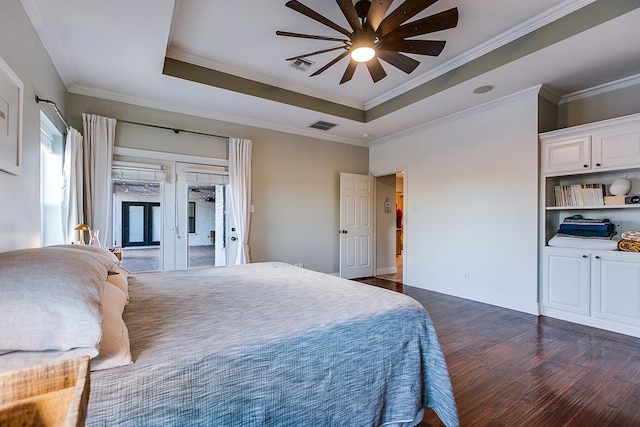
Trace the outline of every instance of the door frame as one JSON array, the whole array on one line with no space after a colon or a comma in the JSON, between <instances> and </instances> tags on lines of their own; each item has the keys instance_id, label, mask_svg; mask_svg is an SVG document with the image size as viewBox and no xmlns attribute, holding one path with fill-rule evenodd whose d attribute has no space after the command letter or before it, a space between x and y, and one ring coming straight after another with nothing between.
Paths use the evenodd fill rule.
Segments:
<instances>
[{"instance_id":1,"label":"door frame","mask_svg":"<svg viewBox=\"0 0 640 427\"><path fill-rule=\"evenodd\" d=\"M409 197L408 190L408 181L409 169L407 164L402 166L386 169L382 171L370 172L371 176L374 177L374 205L377 206L378 200L376 200L378 178L403 172L403 205L402 207L403 217L402 221L403 225L403 245L402 274L403 284L406 284L407 270L408 263L407 250L409 240L408 237L408 230L410 226L410 216L407 209ZM376 211L374 208L374 275L377 269L378 238L377 233L377 222L378 220Z\"/></svg>"}]
</instances>

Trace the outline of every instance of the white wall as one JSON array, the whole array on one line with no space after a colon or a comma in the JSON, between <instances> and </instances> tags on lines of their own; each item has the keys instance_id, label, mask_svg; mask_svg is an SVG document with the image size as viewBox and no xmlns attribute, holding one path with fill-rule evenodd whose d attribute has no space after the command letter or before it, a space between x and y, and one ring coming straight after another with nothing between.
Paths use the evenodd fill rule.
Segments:
<instances>
[{"instance_id":1,"label":"white wall","mask_svg":"<svg viewBox=\"0 0 640 427\"><path fill-rule=\"evenodd\" d=\"M43 98L55 100L63 111L65 106L65 89L28 18L19 0L3 0L0 9L0 56L18 76L24 85L22 176L14 176L0 171L0 251L14 249L40 246L39 142L40 138L40 108L44 111L60 129L64 130L51 108L35 102L35 94Z\"/></svg>"},{"instance_id":2,"label":"white wall","mask_svg":"<svg viewBox=\"0 0 640 427\"><path fill-rule=\"evenodd\" d=\"M396 139L373 146L370 150L370 170L372 174L392 170L405 170L406 185L404 223L406 232L404 246L405 284L537 314L537 207L538 189L537 92L533 90L483 110L459 115L453 120L443 120Z\"/></svg>"}]
</instances>

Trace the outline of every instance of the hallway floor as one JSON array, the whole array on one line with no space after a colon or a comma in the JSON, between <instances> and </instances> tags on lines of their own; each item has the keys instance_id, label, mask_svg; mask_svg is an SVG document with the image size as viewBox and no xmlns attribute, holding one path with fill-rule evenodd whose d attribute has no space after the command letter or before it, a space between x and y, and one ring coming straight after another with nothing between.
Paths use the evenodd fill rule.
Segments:
<instances>
[{"instance_id":1,"label":"hallway floor","mask_svg":"<svg viewBox=\"0 0 640 427\"><path fill-rule=\"evenodd\" d=\"M392 274L384 274L378 275L375 277L379 278L396 282L402 283L403 279L403 257L404 256L400 255L396 257L396 262L397 272Z\"/></svg>"}]
</instances>

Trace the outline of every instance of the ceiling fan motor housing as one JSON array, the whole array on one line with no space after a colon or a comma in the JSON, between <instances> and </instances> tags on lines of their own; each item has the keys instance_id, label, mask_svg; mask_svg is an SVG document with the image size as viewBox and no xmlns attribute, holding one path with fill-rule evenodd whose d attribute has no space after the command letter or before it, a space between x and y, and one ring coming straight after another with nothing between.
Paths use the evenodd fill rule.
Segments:
<instances>
[{"instance_id":1,"label":"ceiling fan motor housing","mask_svg":"<svg viewBox=\"0 0 640 427\"><path fill-rule=\"evenodd\" d=\"M360 1L356 2L354 6L356 10L357 16L364 21L364 20L367 16L371 5L371 1L367 0L358 0Z\"/></svg>"}]
</instances>

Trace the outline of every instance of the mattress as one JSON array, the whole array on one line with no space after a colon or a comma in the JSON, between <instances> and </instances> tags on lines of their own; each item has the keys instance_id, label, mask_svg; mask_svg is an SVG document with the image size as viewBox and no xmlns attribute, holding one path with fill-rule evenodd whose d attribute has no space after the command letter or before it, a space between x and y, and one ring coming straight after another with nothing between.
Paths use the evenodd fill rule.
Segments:
<instances>
[{"instance_id":1,"label":"mattress","mask_svg":"<svg viewBox=\"0 0 640 427\"><path fill-rule=\"evenodd\" d=\"M433 408L446 426L458 426L456 406L444 357L433 325L423 306L406 295L280 263L258 263L246 265L136 274L129 278L130 302L124 313L131 343L132 365L92 372L87 426L365 426L399 425L412 422L423 408Z\"/></svg>"}]
</instances>

